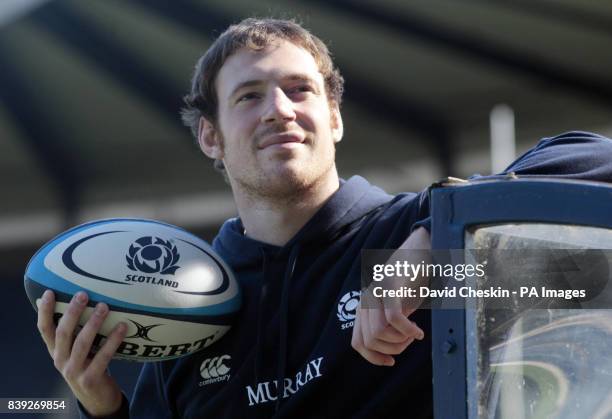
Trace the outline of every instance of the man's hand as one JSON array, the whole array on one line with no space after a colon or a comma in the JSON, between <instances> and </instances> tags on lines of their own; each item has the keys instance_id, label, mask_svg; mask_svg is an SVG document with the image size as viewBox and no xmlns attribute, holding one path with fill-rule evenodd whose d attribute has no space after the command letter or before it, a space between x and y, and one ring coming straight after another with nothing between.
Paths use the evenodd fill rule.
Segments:
<instances>
[{"instance_id":1,"label":"man's hand","mask_svg":"<svg viewBox=\"0 0 612 419\"><path fill-rule=\"evenodd\" d=\"M368 299L368 308L362 308L363 295L354 322L351 345L360 355L373 364L383 366L393 366L395 361L393 356L401 353L415 340L423 340L424 332L413 322L406 318L414 311L416 307L403 307L400 299L388 299L384 302L380 299ZM429 233L423 228L417 228L399 248L405 250L422 250L431 248Z\"/></svg>"},{"instance_id":2,"label":"man's hand","mask_svg":"<svg viewBox=\"0 0 612 419\"><path fill-rule=\"evenodd\" d=\"M384 366L393 366L395 362L393 355L397 355L403 352L415 339L420 340L424 338L424 332L413 322L408 319L406 314L401 310L384 308L381 304L381 308L359 308L355 320L351 344L353 348L372 364Z\"/></svg>"},{"instance_id":3,"label":"man's hand","mask_svg":"<svg viewBox=\"0 0 612 419\"><path fill-rule=\"evenodd\" d=\"M88 298L87 294L81 291L74 296L67 310L60 320L56 329L53 319L55 300L53 292L46 290L38 306L38 328L57 369L63 377L85 409L93 416L104 416L118 411L121 406L123 396L121 390L114 379L107 372L107 367L113 355L125 336L126 332L126 325L121 323L115 328L106 341L92 359L88 357L93 341L109 312L108 306L102 302L96 306L93 314L75 338L74 333L80 317L87 305Z\"/></svg>"}]
</instances>

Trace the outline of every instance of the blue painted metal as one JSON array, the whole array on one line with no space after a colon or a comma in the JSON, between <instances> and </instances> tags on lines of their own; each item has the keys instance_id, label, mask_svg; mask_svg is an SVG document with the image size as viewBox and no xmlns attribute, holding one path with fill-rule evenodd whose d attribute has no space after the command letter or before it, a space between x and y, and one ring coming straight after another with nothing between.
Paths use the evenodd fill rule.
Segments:
<instances>
[{"instance_id":1,"label":"blue painted metal","mask_svg":"<svg viewBox=\"0 0 612 419\"><path fill-rule=\"evenodd\" d=\"M472 225L495 224L514 222L540 222L612 228L612 185L603 183L539 178L478 181L467 184L439 187L431 189L432 249L460 249L464 247L465 229ZM464 310L433 310L432 315L432 329L434 400L435 419L468 419L467 394L466 347L466 314Z\"/></svg>"}]
</instances>

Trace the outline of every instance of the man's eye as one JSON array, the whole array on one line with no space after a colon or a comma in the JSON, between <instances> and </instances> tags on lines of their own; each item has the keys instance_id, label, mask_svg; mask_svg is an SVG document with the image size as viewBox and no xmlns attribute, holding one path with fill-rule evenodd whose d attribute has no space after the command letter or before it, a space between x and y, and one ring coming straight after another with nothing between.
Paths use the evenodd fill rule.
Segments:
<instances>
[{"instance_id":1,"label":"man's eye","mask_svg":"<svg viewBox=\"0 0 612 419\"><path fill-rule=\"evenodd\" d=\"M312 92L313 90L313 88L309 85L299 85L301 86L297 86L291 89L291 92L299 93L308 92Z\"/></svg>"},{"instance_id":2,"label":"man's eye","mask_svg":"<svg viewBox=\"0 0 612 419\"><path fill-rule=\"evenodd\" d=\"M247 101L258 98L258 97L257 93L250 92L243 95L238 98L237 102L242 102Z\"/></svg>"}]
</instances>

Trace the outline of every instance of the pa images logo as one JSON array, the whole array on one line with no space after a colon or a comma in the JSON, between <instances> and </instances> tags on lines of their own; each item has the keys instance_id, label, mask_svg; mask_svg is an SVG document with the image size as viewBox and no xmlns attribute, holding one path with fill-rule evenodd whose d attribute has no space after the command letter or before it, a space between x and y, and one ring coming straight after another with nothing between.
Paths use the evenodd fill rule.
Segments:
<instances>
[{"instance_id":1,"label":"pa images logo","mask_svg":"<svg viewBox=\"0 0 612 419\"><path fill-rule=\"evenodd\" d=\"M150 274L157 273L165 275L170 274L174 275L179 266L176 265L180 258L177 248L170 240L166 241L158 237L148 236L140 238L133 243L131 245L126 256L127 264L128 268L133 271Z\"/></svg>"},{"instance_id":2,"label":"pa images logo","mask_svg":"<svg viewBox=\"0 0 612 419\"><path fill-rule=\"evenodd\" d=\"M360 299L360 291L349 291L341 298L338 304L337 312L337 316L339 320L342 324L340 329L344 330L348 328L353 327L356 315L356 311L359 305Z\"/></svg>"}]
</instances>

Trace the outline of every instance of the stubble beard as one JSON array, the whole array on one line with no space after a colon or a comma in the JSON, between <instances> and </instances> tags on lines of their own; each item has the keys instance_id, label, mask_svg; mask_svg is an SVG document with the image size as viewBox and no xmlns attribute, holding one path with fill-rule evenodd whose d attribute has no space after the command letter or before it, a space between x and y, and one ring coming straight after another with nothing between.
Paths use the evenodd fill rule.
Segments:
<instances>
[{"instance_id":1,"label":"stubble beard","mask_svg":"<svg viewBox=\"0 0 612 419\"><path fill-rule=\"evenodd\" d=\"M271 172L259 171L245 178L239 178L235 180L240 187L249 197L254 202L264 201L269 204L286 205L298 204L303 201L325 183L330 175L335 170L335 148L331 148L331 156L327 156L325 163L312 160L299 164L308 166L293 170L282 169Z\"/></svg>"},{"instance_id":2,"label":"stubble beard","mask_svg":"<svg viewBox=\"0 0 612 419\"><path fill-rule=\"evenodd\" d=\"M265 172L264 170L256 170L234 177L228 176L226 167L225 177L234 191L238 187L255 206L261 203L284 206L301 203L310 193L315 193L318 188L324 185L330 175L336 171L335 162L335 143L331 147L325 157L325 162L316 161L317 156L311 153L311 159L301 164L308 166L299 170L275 170L276 173ZM219 130L219 138L221 150L225 151L225 139ZM254 142L252 153L257 154L256 142Z\"/></svg>"}]
</instances>

